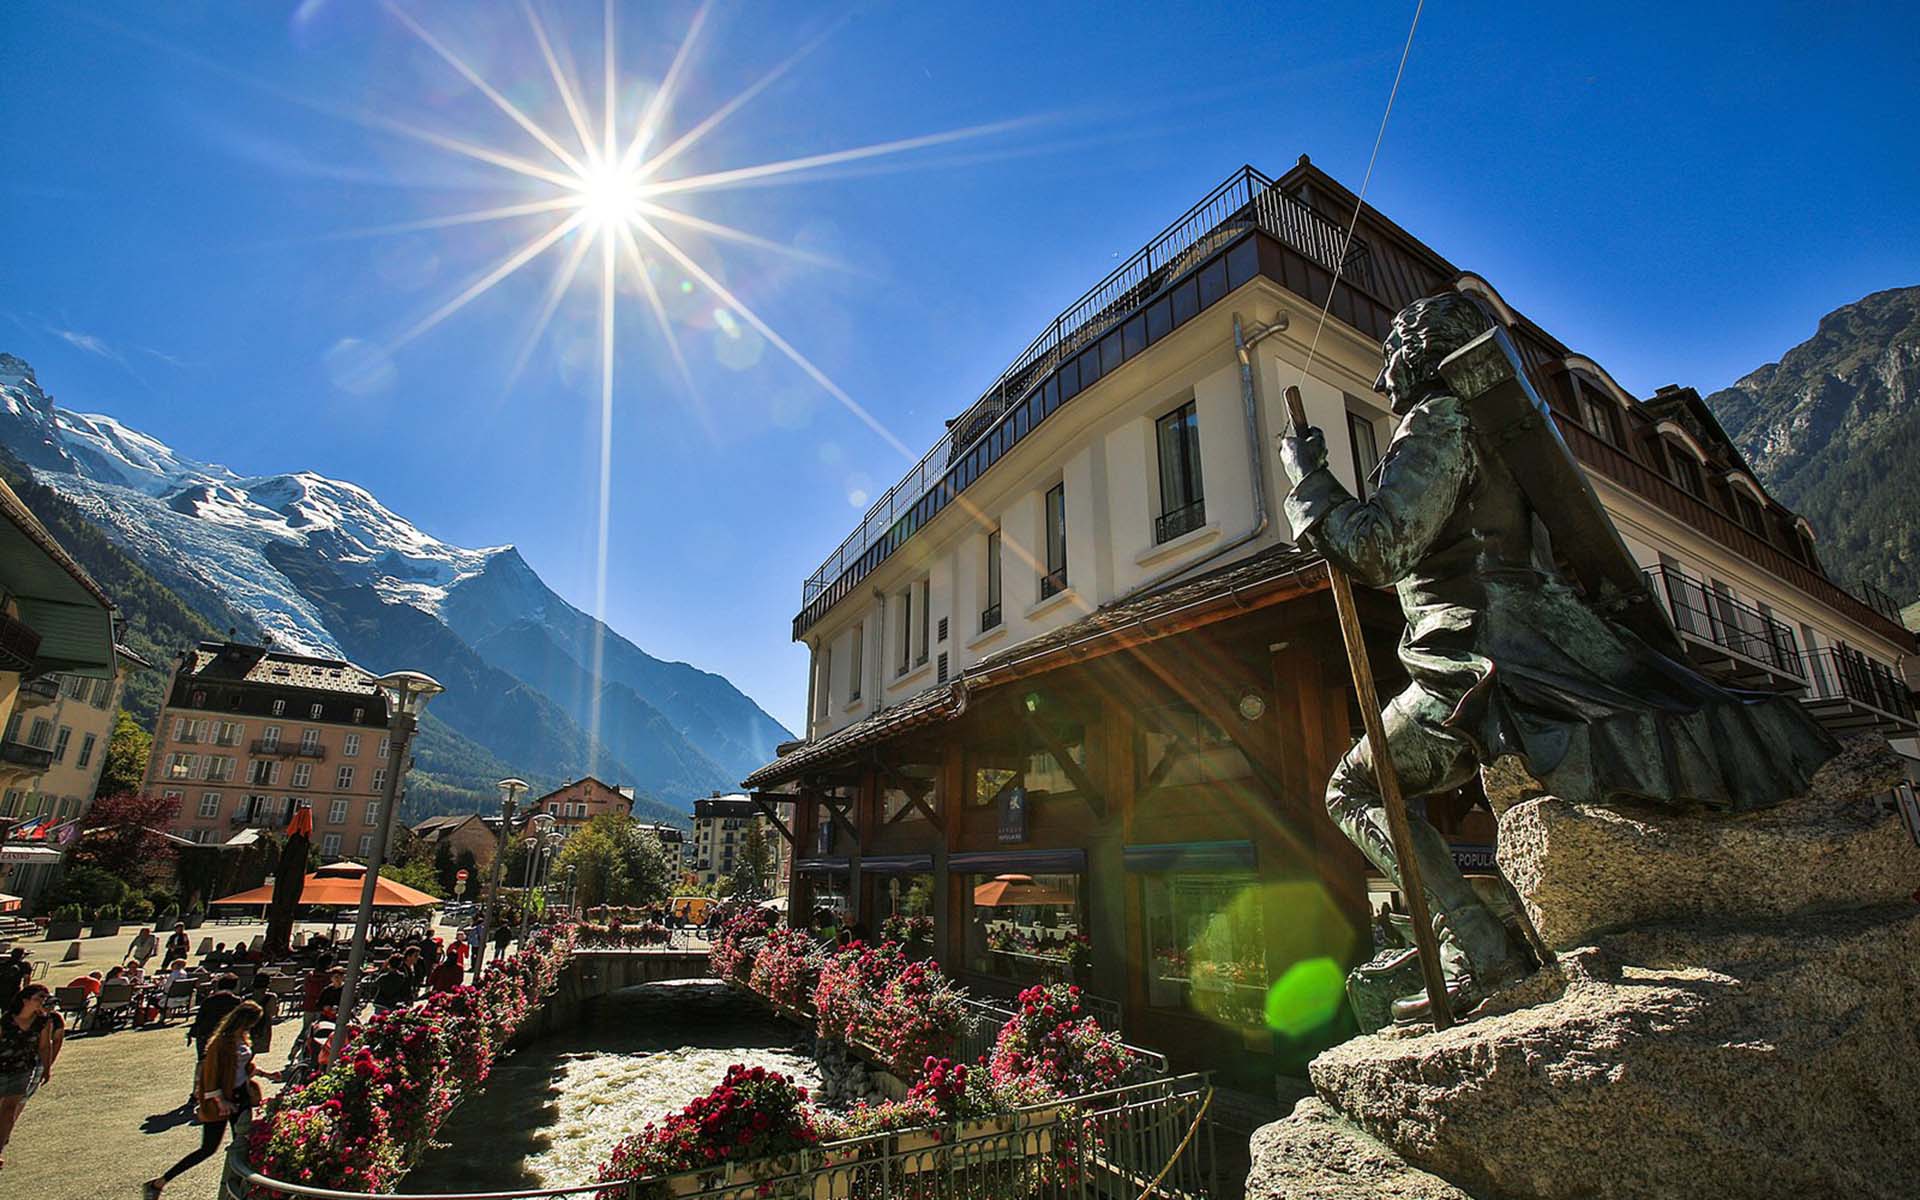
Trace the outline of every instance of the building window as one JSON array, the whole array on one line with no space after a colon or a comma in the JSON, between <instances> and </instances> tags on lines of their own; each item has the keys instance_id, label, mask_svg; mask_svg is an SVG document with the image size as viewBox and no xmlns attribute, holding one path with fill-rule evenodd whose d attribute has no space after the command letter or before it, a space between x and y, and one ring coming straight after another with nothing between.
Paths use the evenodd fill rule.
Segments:
<instances>
[{"instance_id":1,"label":"building window","mask_svg":"<svg viewBox=\"0 0 1920 1200\"><path fill-rule=\"evenodd\" d=\"M919 609L915 651L915 665L919 666L928 663L930 652L930 578L922 578L917 585L919 601Z\"/></svg>"},{"instance_id":2,"label":"building window","mask_svg":"<svg viewBox=\"0 0 1920 1200\"><path fill-rule=\"evenodd\" d=\"M1686 450L1669 443L1664 446L1673 478L1686 491L1697 499L1705 500L1706 490L1700 464Z\"/></svg>"},{"instance_id":3,"label":"building window","mask_svg":"<svg viewBox=\"0 0 1920 1200\"><path fill-rule=\"evenodd\" d=\"M823 718L827 716L830 710L832 675L832 656L830 647L822 647L819 654L818 676L816 682L816 716Z\"/></svg>"},{"instance_id":4,"label":"building window","mask_svg":"<svg viewBox=\"0 0 1920 1200\"><path fill-rule=\"evenodd\" d=\"M312 769L311 764L302 762L294 765L291 778L291 785L297 788L305 789L311 786L311 779Z\"/></svg>"},{"instance_id":5,"label":"building window","mask_svg":"<svg viewBox=\"0 0 1920 1200\"><path fill-rule=\"evenodd\" d=\"M232 756L219 755L221 756L208 755L206 777L209 781L226 782L233 778L234 760Z\"/></svg>"},{"instance_id":6,"label":"building window","mask_svg":"<svg viewBox=\"0 0 1920 1200\"><path fill-rule=\"evenodd\" d=\"M1251 873L1159 874L1144 876L1145 937L1148 969L1147 998L1150 1007L1183 1009L1223 1024L1257 1027L1263 1025L1268 979L1261 891Z\"/></svg>"},{"instance_id":7,"label":"building window","mask_svg":"<svg viewBox=\"0 0 1920 1200\"><path fill-rule=\"evenodd\" d=\"M1349 409L1346 415L1351 449L1355 468L1356 496L1362 500L1366 499L1370 486L1370 481L1380 461L1376 431L1372 420Z\"/></svg>"},{"instance_id":8,"label":"building window","mask_svg":"<svg viewBox=\"0 0 1920 1200\"><path fill-rule=\"evenodd\" d=\"M365 707L355 707L352 711L352 719L353 723L358 724L363 723L365 715Z\"/></svg>"},{"instance_id":9,"label":"building window","mask_svg":"<svg viewBox=\"0 0 1920 1200\"><path fill-rule=\"evenodd\" d=\"M861 699L864 649L864 623L859 623L854 626L852 633L850 663L850 676L848 686L848 697L849 703Z\"/></svg>"},{"instance_id":10,"label":"building window","mask_svg":"<svg viewBox=\"0 0 1920 1200\"><path fill-rule=\"evenodd\" d=\"M360 735L355 732L345 735L342 751L344 757L358 757L360 746Z\"/></svg>"},{"instance_id":11,"label":"building window","mask_svg":"<svg viewBox=\"0 0 1920 1200\"><path fill-rule=\"evenodd\" d=\"M337 768L336 783L336 790L347 790L352 787L355 773L355 768L351 765L342 765Z\"/></svg>"},{"instance_id":12,"label":"building window","mask_svg":"<svg viewBox=\"0 0 1920 1200\"><path fill-rule=\"evenodd\" d=\"M213 819L218 817L220 808L221 794L217 792L204 792L199 803L199 816L204 819Z\"/></svg>"},{"instance_id":13,"label":"building window","mask_svg":"<svg viewBox=\"0 0 1920 1200\"><path fill-rule=\"evenodd\" d=\"M72 729L68 726L60 726L53 748L53 761L57 763L64 763L68 747L71 739Z\"/></svg>"},{"instance_id":14,"label":"building window","mask_svg":"<svg viewBox=\"0 0 1920 1200\"><path fill-rule=\"evenodd\" d=\"M1763 509L1753 498L1744 491L1736 488L1734 492L1737 510L1741 521L1750 531L1764 539L1766 535L1766 524Z\"/></svg>"},{"instance_id":15,"label":"building window","mask_svg":"<svg viewBox=\"0 0 1920 1200\"><path fill-rule=\"evenodd\" d=\"M1156 421L1161 511L1155 522L1154 535L1157 545L1199 528L1205 523L1205 512L1196 403L1189 401Z\"/></svg>"},{"instance_id":16,"label":"building window","mask_svg":"<svg viewBox=\"0 0 1920 1200\"><path fill-rule=\"evenodd\" d=\"M312 703L309 708L309 715L310 719L317 720L321 718L322 712L322 705L319 703Z\"/></svg>"},{"instance_id":17,"label":"building window","mask_svg":"<svg viewBox=\"0 0 1920 1200\"><path fill-rule=\"evenodd\" d=\"M302 753L311 753L318 749L319 743L320 731L309 728L302 731L300 747Z\"/></svg>"},{"instance_id":18,"label":"building window","mask_svg":"<svg viewBox=\"0 0 1920 1200\"><path fill-rule=\"evenodd\" d=\"M328 833L322 836L321 845L321 850L324 857L333 858L338 857L340 850L342 839L341 835L337 833Z\"/></svg>"},{"instance_id":19,"label":"building window","mask_svg":"<svg viewBox=\"0 0 1920 1200\"><path fill-rule=\"evenodd\" d=\"M997 528L987 535L985 568L986 590L985 605L980 616L980 630L984 632L999 626L1002 620L1001 596L1002 592L1002 533Z\"/></svg>"},{"instance_id":20,"label":"building window","mask_svg":"<svg viewBox=\"0 0 1920 1200\"><path fill-rule=\"evenodd\" d=\"M1611 445L1618 447L1621 441L1617 424L1617 410L1609 398L1602 395L1594 387L1581 383L1578 388L1581 420L1587 429Z\"/></svg>"},{"instance_id":21,"label":"building window","mask_svg":"<svg viewBox=\"0 0 1920 1200\"><path fill-rule=\"evenodd\" d=\"M271 710L271 715L278 717L284 715L286 710L286 701L283 699L276 699L272 701Z\"/></svg>"},{"instance_id":22,"label":"building window","mask_svg":"<svg viewBox=\"0 0 1920 1200\"><path fill-rule=\"evenodd\" d=\"M273 725L263 728L261 740L262 748L271 751L278 747L281 736L281 727Z\"/></svg>"},{"instance_id":23,"label":"building window","mask_svg":"<svg viewBox=\"0 0 1920 1200\"><path fill-rule=\"evenodd\" d=\"M363 816L363 824L370 826L375 825L379 822L380 806L380 801L370 801L366 806Z\"/></svg>"},{"instance_id":24,"label":"building window","mask_svg":"<svg viewBox=\"0 0 1920 1200\"><path fill-rule=\"evenodd\" d=\"M1066 533L1066 515L1063 484L1057 484L1046 493L1044 507L1046 562L1046 573L1040 581L1040 598L1044 599L1063 591L1067 586Z\"/></svg>"},{"instance_id":25,"label":"building window","mask_svg":"<svg viewBox=\"0 0 1920 1200\"><path fill-rule=\"evenodd\" d=\"M390 758L390 738L383 737L379 743L377 753L377 757L384 762Z\"/></svg>"},{"instance_id":26,"label":"building window","mask_svg":"<svg viewBox=\"0 0 1920 1200\"><path fill-rule=\"evenodd\" d=\"M89 733L84 735L75 765L80 768L88 767L97 741L96 734Z\"/></svg>"},{"instance_id":27,"label":"building window","mask_svg":"<svg viewBox=\"0 0 1920 1200\"><path fill-rule=\"evenodd\" d=\"M359 837L357 845L357 856L363 859L368 858L372 855L373 834L364 834Z\"/></svg>"},{"instance_id":28,"label":"building window","mask_svg":"<svg viewBox=\"0 0 1920 1200\"><path fill-rule=\"evenodd\" d=\"M903 675L908 671L915 642L914 625L914 611L917 585L911 585L900 594L898 600L901 615L899 653L896 673Z\"/></svg>"},{"instance_id":29,"label":"building window","mask_svg":"<svg viewBox=\"0 0 1920 1200\"><path fill-rule=\"evenodd\" d=\"M204 707L207 699L207 692L204 690L194 690L191 694L190 702L193 707Z\"/></svg>"},{"instance_id":30,"label":"building window","mask_svg":"<svg viewBox=\"0 0 1920 1200\"><path fill-rule=\"evenodd\" d=\"M95 708L104 709L110 706L113 688L113 680L101 679L95 682L90 702Z\"/></svg>"},{"instance_id":31,"label":"building window","mask_svg":"<svg viewBox=\"0 0 1920 1200\"><path fill-rule=\"evenodd\" d=\"M371 773L370 790L376 793L381 793L385 785L387 770L384 766L376 769Z\"/></svg>"},{"instance_id":32,"label":"building window","mask_svg":"<svg viewBox=\"0 0 1920 1200\"><path fill-rule=\"evenodd\" d=\"M189 779L194 771L195 756L186 753L174 752L169 757L166 772L166 778L173 780Z\"/></svg>"},{"instance_id":33,"label":"building window","mask_svg":"<svg viewBox=\"0 0 1920 1200\"><path fill-rule=\"evenodd\" d=\"M218 722L215 741L219 745L229 747L236 746L241 739L243 728L239 723L231 722Z\"/></svg>"},{"instance_id":34,"label":"building window","mask_svg":"<svg viewBox=\"0 0 1920 1200\"><path fill-rule=\"evenodd\" d=\"M36 718L31 726L28 741L31 746L42 749L50 749L53 736L53 727L52 722L44 718Z\"/></svg>"},{"instance_id":35,"label":"building window","mask_svg":"<svg viewBox=\"0 0 1920 1200\"><path fill-rule=\"evenodd\" d=\"M347 819L349 802L343 798L337 798L331 801L329 808L327 822L333 825L340 825L345 823Z\"/></svg>"},{"instance_id":36,"label":"building window","mask_svg":"<svg viewBox=\"0 0 1920 1200\"><path fill-rule=\"evenodd\" d=\"M965 934L966 966L974 972L1019 983L1070 982L1083 975L1090 961L1090 945L1084 930L1083 876L1076 874L964 875L968 917Z\"/></svg>"}]
</instances>

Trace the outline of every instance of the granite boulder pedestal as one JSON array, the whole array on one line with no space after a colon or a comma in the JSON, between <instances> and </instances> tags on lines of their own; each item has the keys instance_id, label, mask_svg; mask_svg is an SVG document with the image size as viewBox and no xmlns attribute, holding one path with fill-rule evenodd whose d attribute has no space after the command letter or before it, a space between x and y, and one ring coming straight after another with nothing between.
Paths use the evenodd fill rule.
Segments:
<instances>
[{"instance_id":1,"label":"granite boulder pedestal","mask_svg":"<svg viewBox=\"0 0 1920 1200\"><path fill-rule=\"evenodd\" d=\"M1908 1198L1920 1187L1920 903L1920 852L1899 817L1874 802L1899 778L1900 761L1880 739L1854 739L1816 777L1806 796L1765 811L1735 816L1623 812L1542 797L1515 802L1499 816L1499 861L1557 960L1442 1033L1414 1026L1349 1041L1321 1055L1309 1067L1317 1097L1255 1135L1249 1197L1552 1200L1677 1197Z\"/></svg>"}]
</instances>

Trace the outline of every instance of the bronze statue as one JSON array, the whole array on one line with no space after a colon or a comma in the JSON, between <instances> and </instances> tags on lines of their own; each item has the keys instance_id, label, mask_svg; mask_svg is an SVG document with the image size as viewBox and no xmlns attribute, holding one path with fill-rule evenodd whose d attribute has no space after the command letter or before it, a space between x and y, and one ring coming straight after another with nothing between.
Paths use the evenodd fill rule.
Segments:
<instances>
[{"instance_id":1,"label":"bronze statue","mask_svg":"<svg viewBox=\"0 0 1920 1200\"><path fill-rule=\"evenodd\" d=\"M1533 792L1589 803L1751 809L1799 794L1837 745L1788 698L1723 689L1679 661L1671 629L1650 623L1647 591L1536 396L1515 421L1448 384L1441 363L1478 338L1514 357L1486 314L1468 296L1447 294L1416 301L1397 315L1387 340L1378 389L1402 419L1365 501L1357 500L1328 469L1321 430L1281 438L1281 459L1294 484L1284 507L1296 534L1363 585L1396 585L1407 625L1398 654L1412 681L1384 710L1388 750L1408 799L1450 791L1490 767ZM1416 815L1412 822L1414 851L1435 916L1449 1000L1460 1013L1533 967L1527 948L1491 911L1456 867L1441 834ZM1328 811L1350 839L1398 886L1401 879L1370 762L1377 748L1361 739L1336 769L1327 787ZM1557 571L1535 526L1575 544L1561 544L1586 592L1577 592ZM1391 1013L1398 1020L1421 1020L1429 1008L1424 993L1395 1000ZM1532 397L1516 364L1505 382ZM1488 795L1512 795L1506 783Z\"/></svg>"}]
</instances>

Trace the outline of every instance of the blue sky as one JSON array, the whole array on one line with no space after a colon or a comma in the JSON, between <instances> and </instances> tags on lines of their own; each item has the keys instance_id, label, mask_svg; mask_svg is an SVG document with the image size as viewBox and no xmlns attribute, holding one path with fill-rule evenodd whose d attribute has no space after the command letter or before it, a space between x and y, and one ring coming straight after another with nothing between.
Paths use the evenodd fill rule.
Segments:
<instances>
[{"instance_id":1,"label":"blue sky","mask_svg":"<svg viewBox=\"0 0 1920 1200\"><path fill-rule=\"evenodd\" d=\"M466 546L513 542L563 596L592 606L598 502L597 279L590 266L522 362L522 349L567 241L404 345L405 332L549 224L553 214L379 235L351 234L550 195L507 172L394 131L391 122L553 164L553 158L391 13L367 2L55 5L26 0L2 23L0 347L27 357L60 404L114 415L190 454L252 474L307 468L360 483L431 533ZM656 145L674 139L811 42L814 47L662 173L699 174L976 126L1001 126L961 142L674 199L674 204L802 255L675 230L690 255L915 454L1060 309L1243 161L1278 174L1304 153L1352 186L1361 176L1414 6L1389 3L1261 10L1256 6L716 5L688 58ZM1719 388L1810 334L1820 314L1873 290L1919 283L1916 15L1904 5L1433 5L1424 12L1368 199L1642 394L1668 381ZM617 300L607 618L647 650L722 672L795 728L805 699L804 651L787 640L801 583L908 461L739 317L654 256L691 392L631 278ZM517 4L404 4L401 9L564 143L572 128ZM697 10L675 2L616 6L620 128L631 130ZM598 119L601 6L541 0L552 40L575 60Z\"/></svg>"}]
</instances>

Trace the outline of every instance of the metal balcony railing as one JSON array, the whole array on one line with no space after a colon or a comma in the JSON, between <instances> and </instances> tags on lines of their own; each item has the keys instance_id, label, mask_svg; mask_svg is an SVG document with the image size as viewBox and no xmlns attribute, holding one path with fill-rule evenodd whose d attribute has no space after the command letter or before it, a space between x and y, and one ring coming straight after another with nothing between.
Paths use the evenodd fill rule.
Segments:
<instances>
[{"instance_id":1,"label":"metal balcony railing","mask_svg":"<svg viewBox=\"0 0 1920 1200\"><path fill-rule=\"evenodd\" d=\"M1203 526L1206 520L1204 500L1195 500L1190 503L1171 510L1155 518L1155 545L1167 542Z\"/></svg>"},{"instance_id":2,"label":"metal balcony railing","mask_svg":"<svg viewBox=\"0 0 1920 1200\"><path fill-rule=\"evenodd\" d=\"M40 634L24 622L13 616L0 611L0 670L20 672L30 668L38 655L41 642Z\"/></svg>"},{"instance_id":3,"label":"metal balcony railing","mask_svg":"<svg viewBox=\"0 0 1920 1200\"><path fill-rule=\"evenodd\" d=\"M1020 403L1055 371L1111 333L1112 346L1099 346L1093 378L1099 378L1166 331L1128 320L1193 270L1248 233L1259 230L1317 266L1365 288L1370 282L1370 253L1363 241L1349 241L1343 228L1277 188L1271 179L1245 166L1218 186L1053 320L1013 361L979 400L951 423L932 448L869 508L860 524L803 584L803 610L860 564L868 551L889 537L905 539L899 528L920 501L938 488L957 493L987 464L978 462L964 480L948 479L949 473L992 441L995 453L1025 434L1038 417ZM1193 300L1194 312L1226 293L1230 283L1224 276L1207 297ZM1072 390L1052 399L1057 403L1087 383L1082 370ZM1167 317L1168 328L1192 316L1187 312Z\"/></svg>"},{"instance_id":4,"label":"metal balcony railing","mask_svg":"<svg viewBox=\"0 0 1920 1200\"><path fill-rule=\"evenodd\" d=\"M251 753L257 755L291 755L295 748L293 744L280 741L276 739L254 739L250 744L249 748Z\"/></svg>"},{"instance_id":5,"label":"metal balcony railing","mask_svg":"<svg viewBox=\"0 0 1920 1200\"><path fill-rule=\"evenodd\" d=\"M309 745L304 743L294 747L293 753L298 757L318 759L324 760L327 756L327 750L325 746L317 743Z\"/></svg>"},{"instance_id":6,"label":"metal balcony railing","mask_svg":"<svg viewBox=\"0 0 1920 1200\"><path fill-rule=\"evenodd\" d=\"M18 741L7 741L0 744L0 762L36 770L44 770L51 766L53 759L52 748L41 747Z\"/></svg>"},{"instance_id":7,"label":"metal balcony railing","mask_svg":"<svg viewBox=\"0 0 1920 1200\"><path fill-rule=\"evenodd\" d=\"M1808 682L1807 703L1818 708L1818 702L1843 701L1862 706L1905 726L1913 726L1916 720L1913 695L1892 668L1849 648L1836 647L1810 651L1803 656Z\"/></svg>"},{"instance_id":8,"label":"metal balcony railing","mask_svg":"<svg viewBox=\"0 0 1920 1200\"><path fill-rule=\"evenodd\" d=\"M1041 576L1039 586L1040 598L1044 600L1066 590L1068 583L1066 570L1064 567Z\"/></svg>"},{"instance_id":9,"label":"metal balcony railing","mask_svg":"<svg viewBox=\"0 0 1920 1200\"><path fill-rule=\"evenodd\" d=\"M24 708L40 707L58 700L60 693L59 683L47 677L23 681L19 686L17 703Z\"/></svg>"},{"instance_id":10,"label":"metal balcony railing","mask_svg":"<svg viewBox=\"0 0 1920 1200\"><path fill-rule=\"evenodd\" d=\"M998 627L1002 621L1002 605L997 603L983 609L980 616L980 631L984 632Z\"/></svg>"},{"instance_id":11,"label":"metal balcony railing","mask_svg":"<svg viewBox=\"0 0 1920 1200\"><path fill-rule=\"evenodd\" d=\"M1707 642L1793 679L1805 679L1805 669L1793 630L1783 622L1746 603L1712 590L1708 585L1674 568L1659 566L1645 571L1656 591L1667 603L1669 614L1680 633Z\"/></svg>"}]
</instances>

